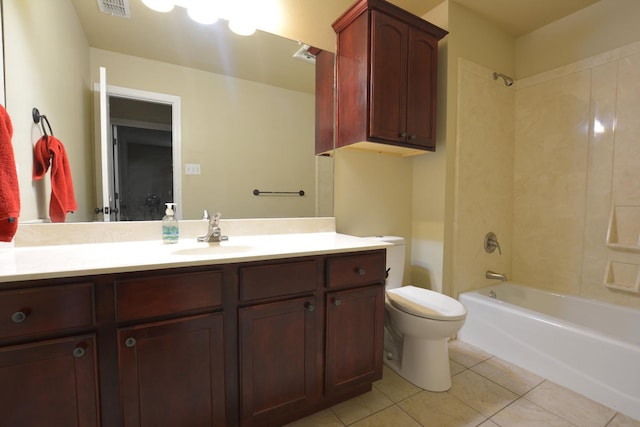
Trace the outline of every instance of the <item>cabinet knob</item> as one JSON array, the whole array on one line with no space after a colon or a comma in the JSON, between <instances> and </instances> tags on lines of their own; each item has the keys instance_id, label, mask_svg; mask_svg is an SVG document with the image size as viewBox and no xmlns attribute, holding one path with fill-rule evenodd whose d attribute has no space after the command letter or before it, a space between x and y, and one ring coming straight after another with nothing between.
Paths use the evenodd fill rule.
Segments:
<instances>
[{"instance_id":1,"label":"cabinet knob","mask_svg":"<svg viewBox=\"0 0 640 427\"><path fill-rule=\"evenodd\" d=\"M401 138L407 138L408 135L407 132L401 132L400 135Z\"/></svg>"},{"instance_id":2,"label":"cabinet knob","mask_svg":"<svg viewBox=\"0 0 640 427\"><path fill-rule=\"evenodd\" d=\"M342 303L342 301L338 299L335 299L334 301L334 305L336 306L340 306Z\"/></svg>"},{"instance_id":3,"label":"cabinet knob","mask_svg":"<svg viewBox=\"0 0 640 427\"><path fill-rule=\"evenodd\" d=\"M415 135L411 135L410 137L410 140L415 140L417 139L417 135L413 134Z\"/></svg>"},{"instance_id":4,"label":"cabinet knob","mask_svg":"<svg viewBox=\"0 0 640 427\"><path fill-rule=\"evenodd\" d=\"M27 313L24 311L17 311L11 315L11 320L15 323L20 323L24 322L27 318Z\"/></svg>"},{"instance_id":5,"label":"cabinet knob","mask_svg":"<svg viewBox=\"0 0 640 427\"><path fill-rule=\"evenodd\" d=\"M306 302L305 304L305 308L310 312L314 312L316 309L316 305L310 302Z\"/></svg>"},{"instance_id":6,"label":"cabinet knob","mask_svg":"<svg viewBox=\"0 0 640 427\"><path fill-rule=\"evenodd\" d=\"M358 275L363 276L367 273L366 272L363 268L357 268L356 271Z\"/></svg>"},{"instance_id":7,"label":"cabinet knob","mask_svg":"<svg viewBox=\"0 0 640 427\"><path fill-rule=\"evenodd\" d=\"M125 346L129 348L133 348L136 344L137 342L135 338L131 337L130 337L125 340Z\"/></svg>"},{"instance_id":8,"label":"cabinet knob","mask_svg":"<svg viewBox=\"0 0 640 427\"><path fill-rule=\"evenodd\" d=\"M73 351L72 355L73 355L74 358L82 358L85 354L86 353L84 349L81 347L76 347Z\"/></svg>"}]
</instances>

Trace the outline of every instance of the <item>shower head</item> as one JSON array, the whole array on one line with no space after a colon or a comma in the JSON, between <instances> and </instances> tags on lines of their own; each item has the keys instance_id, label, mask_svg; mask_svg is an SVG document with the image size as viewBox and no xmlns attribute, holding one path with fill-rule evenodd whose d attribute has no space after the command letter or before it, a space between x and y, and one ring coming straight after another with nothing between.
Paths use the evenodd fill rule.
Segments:
<instances>
[{"instance_id":1,"label":"shower head","mask_svg":"<svg viewBox=\"0 0 640 427\"><path fill-rule=\"evenodd\" d=\"M501 78L505 81L504 82L505 86L509 87L513 85L514 84L514 80L510 77L504 74L495 72L493 74L493 79L496 80L500 77Z\"/></svg>"}]
</instances>

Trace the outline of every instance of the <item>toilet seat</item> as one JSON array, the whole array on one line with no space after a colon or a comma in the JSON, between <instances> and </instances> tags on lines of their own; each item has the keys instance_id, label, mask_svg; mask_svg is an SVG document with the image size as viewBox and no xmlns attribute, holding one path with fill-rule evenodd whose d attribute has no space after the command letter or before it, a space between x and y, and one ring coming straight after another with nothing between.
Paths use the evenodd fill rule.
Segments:
<instances>
[{"instance_id":1,"label":"toilet seat","mask_svg":"<svg viewBox=\"0 0 640 427\"><path fill-rule=\"evenodd\" d=\"M387 290L386 293L388 299L393 306L402 311L420 317L437 320L456 320L463 319L467 316L467 311L463 304L453 298L443 294L422 288L409 285L394 289Z\"/></svg>"}]
</instances>

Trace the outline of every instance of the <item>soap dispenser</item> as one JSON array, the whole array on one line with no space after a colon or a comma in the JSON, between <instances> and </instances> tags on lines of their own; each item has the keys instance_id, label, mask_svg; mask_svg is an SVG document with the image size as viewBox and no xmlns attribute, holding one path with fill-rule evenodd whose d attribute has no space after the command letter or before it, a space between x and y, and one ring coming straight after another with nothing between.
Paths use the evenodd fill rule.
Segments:
<instances>
[{"instance_id":1,"label":"soap dispenser","mask_svg":"<svg viewBox=\"0 0 640 427\"><path fill-rule=\"evenodd\" d=\"M178 221L175 217L174 211L175 209L175 203L165 203L166 207L165 215L162 220L162 239L164 243L177 243L179 238L179 228Z\"/></svg>"}]
</instances>

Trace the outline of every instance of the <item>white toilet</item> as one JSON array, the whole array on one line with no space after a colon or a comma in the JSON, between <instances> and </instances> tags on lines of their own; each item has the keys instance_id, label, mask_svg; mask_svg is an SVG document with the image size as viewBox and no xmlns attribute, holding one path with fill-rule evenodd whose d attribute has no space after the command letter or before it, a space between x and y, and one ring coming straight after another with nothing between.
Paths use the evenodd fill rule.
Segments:
<instances>
[{"instance_id":1,"label":"white toilet","mask_svg":"<svg viewBox=\"0 0 640 427\"><path fill-rule=\"evenodd\" d=\"M450 337L458 332L464 323L467 311L463 304L455 299L440 293L412 286L402 286L405 255L405 243L403 237L381 236L375 238L394 245L387 248L387 263L388 275L386 283L385 322L385 363L404 378L423 389L438 392L448 390L451 386L451 380L447 342Z\"/></svg>"}]
</instances>

